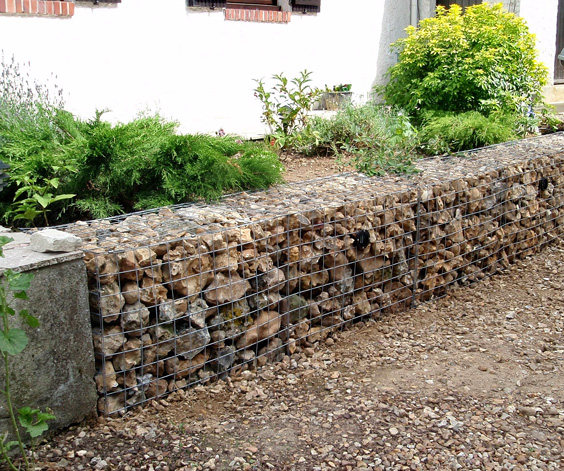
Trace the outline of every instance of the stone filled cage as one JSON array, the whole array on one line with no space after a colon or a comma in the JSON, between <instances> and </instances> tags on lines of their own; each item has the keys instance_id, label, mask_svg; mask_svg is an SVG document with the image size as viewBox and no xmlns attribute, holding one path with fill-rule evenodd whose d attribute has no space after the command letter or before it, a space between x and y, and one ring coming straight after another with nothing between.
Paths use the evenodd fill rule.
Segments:
<instances>
[{"instance_id":1,"label":"stone filled cage","mask_svg":"<svg viewBox=\"0 0 564 471\"><path fill-rule=\"evenodd\" d=\"M421 173L413 177L368 178L355 173L278 187L265 192L232 194L214 205L188 204L90 222L76 223L62 228L82 237L89 282L100 413L113 414L176 390L283 359L330 336L332 332L367 316L376 317L445 295L449 289L477 281L534 252L561 235L564 218L563 180L564 136L556 135L551 141L531 140L454 157L425 159L418 164Z\"/></svg>"}]
</instances>

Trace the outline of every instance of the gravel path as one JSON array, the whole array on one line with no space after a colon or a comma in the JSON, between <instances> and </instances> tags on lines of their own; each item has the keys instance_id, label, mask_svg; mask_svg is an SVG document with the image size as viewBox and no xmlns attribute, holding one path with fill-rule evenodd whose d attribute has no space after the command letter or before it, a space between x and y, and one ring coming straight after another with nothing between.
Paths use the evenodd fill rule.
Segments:
<instances>
[{"instance_id":1,"label":"gravel path","mask_svg":"<svg viewBox=\"0 0 564 471\"><path fill-rule=\"evenodd\" d=\"M564 244L558 244L481 284L456 291L448 297L404 313L390 314L335 334L324 343L257 371L244 371L237 377L172 395L120 418L104 419L74 426L38 448L38 469L91 470L351 470L564 470L564 304L563 300L564 274Z\"/></svg>"}]
</instances>

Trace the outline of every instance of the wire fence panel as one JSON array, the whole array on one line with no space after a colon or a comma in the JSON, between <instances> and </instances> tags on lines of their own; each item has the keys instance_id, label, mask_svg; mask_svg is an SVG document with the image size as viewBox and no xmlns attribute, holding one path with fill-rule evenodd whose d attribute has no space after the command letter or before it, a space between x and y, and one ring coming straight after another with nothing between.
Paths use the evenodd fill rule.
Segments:
<instances>
[{"instance_id":1,"label":"wire fence panel","mask_svg":"<svg viewBox=\"0 0 564 471\"><path fill-rule=\"evenodd\" d=\"M213 205L182 205L103 220L79 223L62 228L82 237L89 282L100 411L110 415L175 390L283 359L331 336L332 332L367 316L378 317L445 295L451 288L479 281L562 236L564 216L564 135L558 134L445 158L426 159L417 164L421 172L417 176L372 178L351 174L278 187L265 192L232 194Z\"/></svg>"}]
</instances>

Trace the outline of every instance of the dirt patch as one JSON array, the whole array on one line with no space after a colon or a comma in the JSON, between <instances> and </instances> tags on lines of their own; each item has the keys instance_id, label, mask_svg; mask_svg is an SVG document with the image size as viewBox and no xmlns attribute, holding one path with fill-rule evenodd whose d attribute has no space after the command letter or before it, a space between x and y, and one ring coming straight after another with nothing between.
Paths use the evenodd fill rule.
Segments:
<instances>
[{"instance_id":1,"label":"dirt patch","mask_svg":"<svg viewBox=\"0 0 564 471\"><path fill-rule=\"evenodd\" d=\"M339 173L353 171L354 169L348 164L341 162L334 156L314 157L306 157L301 154L285 153L281 155L280 159L285 167L284 180L289 183L318 178L325 177Z\"/></svg>"},{"instance_id":2,"label":"dirt patch","mask_svg":"<svg viewBox=\"0 0 564 471\"><path fill-rule=\"evenodd\" d=\"M119 418L103 419L70 428L37 449L40 469L173 470L400 470L559 470L564 468L564 339L563 270L564 244L556 244L535 257L520 262L502 274L454 292L440 300L416 307L412 310L362 322L349 329L334 333L323 343L257 371L245 371L233 378L177 393Z\"/></svg>"}]
</instances>

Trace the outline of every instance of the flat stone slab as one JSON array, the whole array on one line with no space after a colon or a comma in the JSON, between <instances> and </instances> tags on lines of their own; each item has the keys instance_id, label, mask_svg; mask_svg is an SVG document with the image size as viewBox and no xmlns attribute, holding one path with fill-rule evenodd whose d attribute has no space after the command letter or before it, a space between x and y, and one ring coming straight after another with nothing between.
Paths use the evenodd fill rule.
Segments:
<instances>
[{"instance_id":1,"label":"flat stone slab","mask_svg":"<svg viewBox=\"0 0 564 471\"><path fill-rule=\"evenodd\" d=\"M14 240L3 247L4 257L0 257L0 275L7 269L15 269L18 271L26 271L78 259L83 257L83 252L78 250L71 252L64 253L56 252L35 252L31 250L30 242L31 236L28 234L20 232L1 232L2 236L13 238Z\"/></svg>"}]
</instances>

